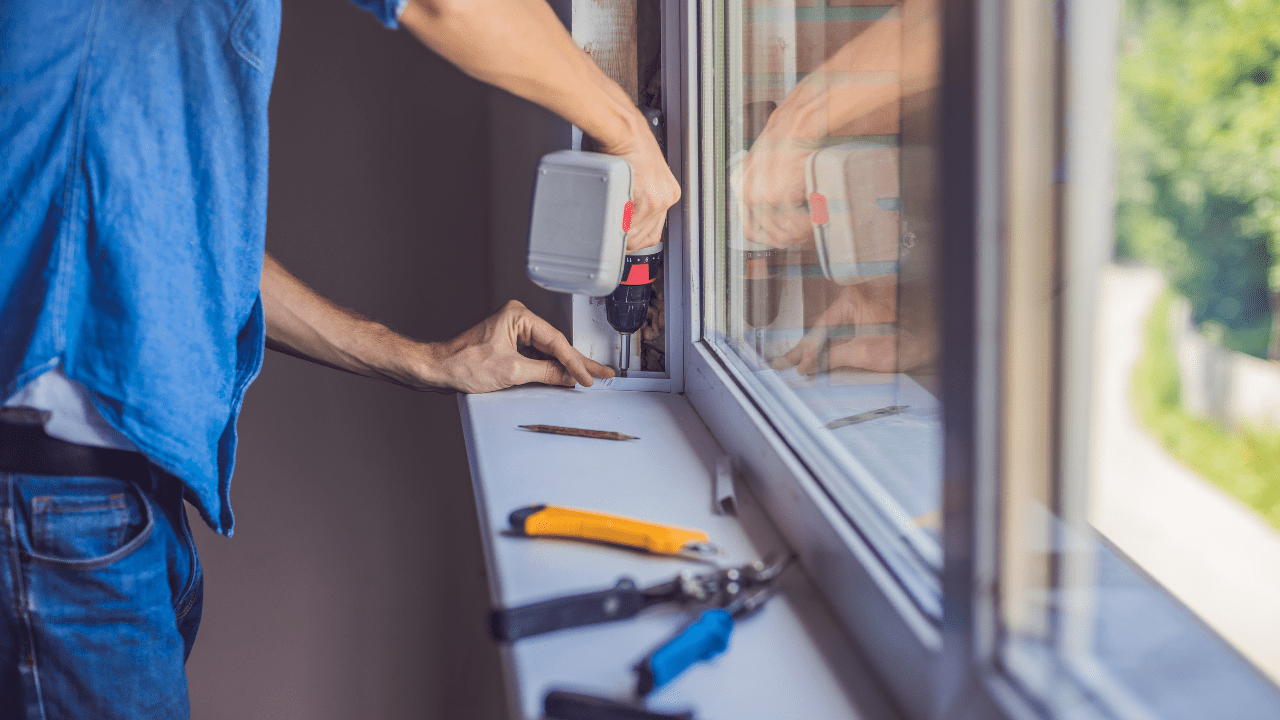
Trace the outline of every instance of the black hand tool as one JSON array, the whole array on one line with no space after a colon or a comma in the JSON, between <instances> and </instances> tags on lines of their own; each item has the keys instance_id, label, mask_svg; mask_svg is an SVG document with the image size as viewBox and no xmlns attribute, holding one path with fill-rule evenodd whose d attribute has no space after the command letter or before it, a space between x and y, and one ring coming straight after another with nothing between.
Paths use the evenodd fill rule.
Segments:
<instances>
[{"instance_id":1,"label":"black hand tool","mask_svg":"<svg viewBox=\"0 0 1280 720\"><path fill-rule=\"evenodd\" d=\"M493 609L490 616L490 628L495 641L508 642L557 630L593 625L631 618L647 607L667 602L703 606L726 607L740 596L757 587L769 584L781 569L779 565L768 566L758 561L742 566L698 574L686 571L668 581L641 590L631 578L620 578L614 587L604 590L548 600L518 607Z\"/></svg>"},{"instance_id":2,"label":"black hand tool","mask_svg":"<svg viewBox=\"0 0 1280 720\"><path fill-rule=\"evenodd\" d=\"M617 701L599 697L563 691L552 691L544 698L544 713L547 718L558 720L694 720L692 712L663 713L648 710L637 704Z\"/></svg>"}]
</instances>

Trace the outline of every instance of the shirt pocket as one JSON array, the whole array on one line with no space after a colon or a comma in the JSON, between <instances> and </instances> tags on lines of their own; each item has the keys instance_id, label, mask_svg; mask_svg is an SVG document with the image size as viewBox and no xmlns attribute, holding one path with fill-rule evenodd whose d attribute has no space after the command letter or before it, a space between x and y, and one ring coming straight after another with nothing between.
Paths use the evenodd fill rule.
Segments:
<instances>
[{"instance_id":1,"label":"shirt pocket","mask_svg":"<svg viewBox=\"0 0 1280 720\"><path fill-rule=\"evenodd\" d=\"M128 555L144 543L154 527L154 519L149 504L131 483L119 481L119 491L36 496L30 502L32 559L47 564L90 569L105 566Z\"/></svg>"}]
</instances>

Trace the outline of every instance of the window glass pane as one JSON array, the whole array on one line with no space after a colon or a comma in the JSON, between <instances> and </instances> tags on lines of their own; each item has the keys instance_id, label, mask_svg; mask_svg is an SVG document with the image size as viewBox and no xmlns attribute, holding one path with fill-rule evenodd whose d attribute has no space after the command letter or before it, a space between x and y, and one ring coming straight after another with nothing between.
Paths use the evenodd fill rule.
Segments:
<instances>
[{"instance_id":1,"label":"window glass pane","mask_svg":"<svg viewBox=\"0 0 1280 720\"><path fill-rule=\"evenodd\" d=\"M704 4L703 107L707 199L704 277L705 335L797 452L900 579L922 611L940 617L938 582L942 435L936 387L936 314L932 280L934 140L938 34L935 0L873 0L718 0Z\"/></svg>"},{"instance_id":2,"label":"window glass pane","mask_svg":"<svg viewBox=\"0 0 1280 720\"><path fill-rule=\"evenodd\" d=\"M1277 224L1271 206L1280 191L1280 86L1270 80L1280 69L1280 4L1273 0L1191 3L1174 0L1132 0L1110 4L1007 4L1003 269L1002 425L999 579L1000 658L1006 671L1056 710L1088 708L1134 718L1280 718L1280 393L1280 353L1276 339Z\"/></svg>"}]
</instances>

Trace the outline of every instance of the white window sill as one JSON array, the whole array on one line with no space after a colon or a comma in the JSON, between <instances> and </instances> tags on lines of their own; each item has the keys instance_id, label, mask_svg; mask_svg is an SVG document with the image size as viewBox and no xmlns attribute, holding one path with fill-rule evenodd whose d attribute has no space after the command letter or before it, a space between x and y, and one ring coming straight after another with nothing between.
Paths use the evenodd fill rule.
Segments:
<instances>
[{"instance_id":1,"label":"white window sill","mask_svg":"<svg viewBox=\"0 0 1280 720\"><path fill-rule=\"evenodd\" d=\"M721 564L740 564L787 550L744 483L737 483L738 518L712 514L712 482L721 449L684 396L659 392L597 392L530 386L492 394L459 396L494 605L511 606L609 587L625 575L642 587L666 580L683 570L707 567L693 561L648 555L576 541L522 537L509 533L507 517L513 509L541 503L583 508L705 530L726 553ZM692 711L699 720L891 718L896 715L800 566L794 564L781 579L779 593L758 613L737 624L724 655L690 669L649 697L648 708L659 711ZM625 621L528 638L502 648L513 718L541 718L543 698L552 689L564 689L617 699L629 698L635 685L634 664L690 622L693 611L661 605ZM617 431L641 437L639 441L619 442L531 433L516 427L523 424L547 424Z\"/></svg>"}]
</instances>

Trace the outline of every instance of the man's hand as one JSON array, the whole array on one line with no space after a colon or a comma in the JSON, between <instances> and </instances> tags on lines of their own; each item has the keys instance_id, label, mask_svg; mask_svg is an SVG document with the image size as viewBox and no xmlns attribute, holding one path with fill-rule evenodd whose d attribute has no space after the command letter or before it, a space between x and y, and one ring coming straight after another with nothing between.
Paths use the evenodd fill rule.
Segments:
<instances>
[{"instance_id":1,"label":"man's hand","mask_svg":"<svg viewBox=\"0 0 1280 720\"><path fill-rule=\"evenodd\" d=\"M643 133L633 135L621 142L611 145L601 143L600 147L602 151L622 157L628 161L632 169L632 196L634 207L632 224L627 236L627 251L632 252L660 243L667 210L679 200L681 192L678 184L672 175L660 150L651 133L646 128Z\"/></svg>"},{"instance_id":2,"label":"man's hand","mask_svg":"<svg viewBox=\"0 0 1280 720\"><path fill-rule=\"evenodd\" d=\"M509 301L501 310L449 342L427 343L412 340L352 311L339 306L307 287L268 254L264 259L261 290L265 314L268 347L307 360L352 373L380 379L418 390L441 392L488 392L519 384L535 382L556 385L593 385L593 378L611 378L614 371L587 358L570 346L564 335L516 301ZM556 359L533 360L518 353L522 346L529 346Z\"/></svg>"},{"instance_id":3,"label":"man's hand","mask_svg":"<svg viewBox=\"0 0 1280 720\"><path fill-rule=\"evenodd\" d=\"M579 384L591 387L594 378L613 378L613 370L585 357L570 345L564 335L516 301L511 299L501 310L449 342L436 344L430 358L425 357L419 376L427 380L422 389L483 393L525 383L572 386ZM537 360L520 354L517 349L528 345L556 360Z\"/></svg>"},{"instance_id":4,"label":"man's hand","mask_svg":"<svg viewBox=\"0 0 1280 720\"><path fill-rule=\"evenodd\" d=\"M681 191L643 117L625 92L579 48L545 0L411 0L400 14L399 22L424 44L469 75L545 107L575 125L597 141L603 151L626 158L632 166L634 214L626 246L632 251L658 244L668 208L679 200Z\"/></svg>"}]
</instances>

